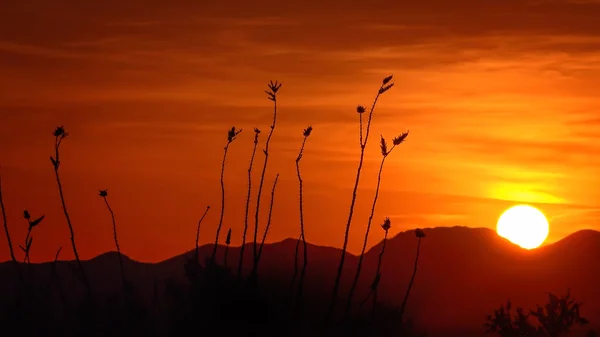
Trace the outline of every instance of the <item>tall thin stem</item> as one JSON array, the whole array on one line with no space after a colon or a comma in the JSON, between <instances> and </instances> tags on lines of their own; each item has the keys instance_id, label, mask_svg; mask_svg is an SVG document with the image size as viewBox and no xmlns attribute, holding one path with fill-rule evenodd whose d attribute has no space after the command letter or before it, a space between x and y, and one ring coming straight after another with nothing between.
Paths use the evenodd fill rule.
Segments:
<instances>
[{"instance_id":1,"label":"tall thin stem","mask_svg":"<svg viewBox=\"0 0 600 337\"><path fill-rule=\"evenodd\" d=\"M257 264L258 252L257 240L258 238L258 227L259 221L260 207L262 192L269 156L269 147L272 136L276 125L277 115L277 92L282 85L276 81L275 83L271 82L268 84L270 91L266 91L268 97L273 103L273 119L269 134L267 138L263 152L265 156L257 195L255 215L253 246L254 262L255 266Z\"/></svg>"},{"instance_id":2,"label":"tall thin stem","mask_svg":"<svg viewBox=\"0 0 600 337\"><path fill-rule=\"evenodd\" d=\"M216 235L215 242L212 254L211 259L214 263L216 256L219 238L224 216L225 208L225 195L224 176L226 160L229 146L232 142L228 142L224 149L224 153L223 157L220 177L221 193L221 209L219 223L216 231Z\"/></svg>"},{"instance_id":3,"label":"tall thin stem","mask_svg":"<svg viewBox=\"0 0 600 337\"><path fill-rule=\"evenodd\" d=\"M302 237L300 235L296 242L295 248L293 276L291 281L290 286L286 300L286 308L288 303L292 300L293 290L296 283L296 279L298 278L299 268L298 260L299 252L299 248Z\"/></svg>"},{"instance_id":4,"label":"tall thin stem","mask_svg":"<svg viewBox=\"0 0 600 337\"><path fill-rule=\"evenodd\" d=\"M328 333L329 324L334 312L337 302L340 282L344 265L349 237L349 233L353 216L355 204L357 196L357 191L363 166L365 149L368 141L372 117L377 101L381 94L382 85L375 98L369 113L364 139L360 145L360 158L353 190L352 195L348 218L346 225L342 250L332 294L330 305L325 321L325 334Z\"/></svg>"},{"instance_id":5,"label":"tall thin stem","mask_svg":"<svg viewBox=\"0 0 600 337\"><path fill-rule=\"evenodd\" d=\"M60 283L60 280L56 271L56 267L58 260L59 255L62 249L62 246L60 246L57 251L55 255L55 257L52 264L51 274L49 278L49 280L46 286L46 294L48 294L49 293L50 285L53 279L56 283L57 289L62 303L64 311L66 311L68 303L67 303L65 295L62 287Z\"/></svg>"},{"instance_id":6,"label":"tall thin stem","mask_svg":"<svg viewBox=\"0 0 600 337\"><path fill-rule=\"evenodd\" d=\"M373 310L374 312L377 303L378 287L381 276L381 271L382 261L385 251L388 234L388 232L386 229L383 242L382 249L379 255L378 262L378 264L376 274L379 279L377 283L373 288Z\"/></svg>"},{"instance_id":7,"label":"tall thin stem","mask_svg":"<svg viewBox=\"0 0 600 337\"><path fill-rule=\"evenodd\" d=\"M249 224L248 218L249 216L249 208L251 196L252 186L252 169L257 148L258 143L258 139L260 131L256 128L253 130L255 131L254 144L249 166L248 171L248 189L246 201L245 214L244 227L242 239L242 243L240 249L240 257L238 263L238 277L242 278L241 277L242 273L242 269L244 258L245 249L247 232Z\"/></svg>"},{"instance_id":8,"label":"tall thin stem","mask_svg":"<svg viewBox=\"0 0 600 337\"><path fill-rule=\"evenodd\" d=\"M414 282L417 271L419 256L420 252L420 248L422 237L419 237L418 240L417 250L415 260L413 272L404 298L401 307L399 315L399 321L401 325L403 322L403 317L405 310L406 305Z\"/></svg>"},{"instance_id":9,"label":"tall thin stem","mask_svg":"<svg viewBox=\"0 0 600 337\"><path fill-rule=\"evenodd\" d=\"M375 274L375 278L371 286L371 290L364 300L361 302L359 311L361 309L369 298L373 297L373 311L374 313L377 301L377 291L381 276L381 268L383 256L385 251L388 234L388 230L385 230L385 235L383 241L382 249L379 254L378 263L377 269Z\"/></svg>"},{"instance_id":10,"label":"tall thin stem","mask_svg":"<svg viewBox=\"0 0 600 337\"><path fill-rule=\"evenodd\" d=\"M0 207L2 214L3 224L9 250L10 256L16 271L19 280L23 285L24 281L24 278L18 262L15 256L11 238L8 228L8 224L6 215L5 206L3 200L2 180L1 167L0 168Z\"/></svg>"},{"instance_id":11,"label":"tall thin stem","mask_svg":"<svg viewBox=\"0 0 600 337\"><path fill-rule=\"evenodd\" d=\"M393 150L396 147L393 145L390 150L385 153L382 158L378 173L377 183L376 187L370 215L368 221L364 239L362 248L359 256L356 273L351 286L347 300L345 311L345 316L347 317L351 310L352 305L352 301L359 278L361 272L364 256L366 249L373 219L381 185L381 181L382 173L385 161L388 156Z\"/></svg>"},{"instance_id":12,"label":"tall thin stem","mask_svg":"<svg viewBox=\"0 0 600 337\"><path fill-rule=\"evenodd\" d=\"M307 252L307 246L305 236L304 218L303 207L303 182L300 170L300 162L303 155L304 148L308 137L312 131L312 127L308 127L308 128L304 130L304 138L298 155L296 161L296 171L299 184L299 207L300 229L300 234L303 246L303 264L300 275L297 298L298 298L298 303L302 304L302 300L304 284L305 274L308 261Z\"/></svg>"},{"instance_id":13,"label":"tall thin stem","mask_svg":"<svg viewBox=\"0 0 600 337\"><path fill-rule=\"evenodd\" d=\"M75 236L72 223L68 211L65 200L61 181L59 171L60 161L59 154L59 148L62 141L67 135L63 128L63 133L58 134L55 131L55 157L51 159L54 168L55 176L57 183L62 206L63 212L69 228L70 234L70 239L73 252L79 269L81 274L82 280L89 296L91 296L91 287L84 269L79 256L76 245L75 240Z\"/></svg>"},{"instance_id":14,"label":"tall thin stem","mask_svg":"<svg viewBox=\"0 0 600 337\"><path fill-rule=\"evenodd\" d=\"M30 262L30 252L31 244L30 240L31 234L33 227L29 225L25 240L24 245L25 243L25 247L21 246L25 254L23 261L24 264L29 264Z\"/></svg>"},{"instance_id":15,"label":"tall thin stem","mask_svg":"<svg viewBox=\"0 0 600 337\"><path fill-rule=\"evenodd\" d=\"M228 256L231 240L231 228L229 228L226 239L226 244L224 256L224 267L227 268Z\"/></svg>"},{"instance_id":16,"label":"tall thin stem","mask_svg":"<svg viewBox=\"0 0 600 337\"><path fill-rule=\"evenodd\" d=\"M113 237L117 251L119 261L119 265L121 273L123 287L124 291L127 287L127 283L124 268L122 256L117 236L116 223L115 216L106 196L101 194L107 208L111 216L113 231Z\"/></svg>"},{"instance_id":17,"label":"tall thin stem","mask_svg":"<svg viewBox=\"0 0 600 337\"><path fill-rule=\"evenodd\" d=\"M242 131L242 129L237 130L233 126L228 132L227 140L228 141L224 149L224 153L223 157L220 177L221 191L221 210L219 222L216 232L215 242L211 258L211 262L215 264L215 259L217 251L220 232L222 227L225 209L225 196L224 175L226 162L228 151L230 145L237 137Z\"/></svg>"},{"instance_id":18,"label":"tall thin stem","mask_svg":"<svg viewBox=\"0 0 600 337\"><path fill-rule=\"evenodd\" d=\"M269 231L271 223L273 206L274 204L275 193L277 182L278 182L279 174L277 174L274 181L271 193L271 197L267 222L260 245L257 257L253 268L251 280L257 276L257 272L265 241Z\"/></svg>"},{"instance_id":19,"label":"tall thin stem","mask_svg":"<svg viewBox=\"0 0 600 337\"><path fill-rule=\"evenodd\" d=\"M207 206L205 211L200 219L197 224L197 230L195 244L195 256L196 262L199 262L199 239L201 224L207 214L210 209L210 205L208 206Z\"/></svg>"}]
</instances>

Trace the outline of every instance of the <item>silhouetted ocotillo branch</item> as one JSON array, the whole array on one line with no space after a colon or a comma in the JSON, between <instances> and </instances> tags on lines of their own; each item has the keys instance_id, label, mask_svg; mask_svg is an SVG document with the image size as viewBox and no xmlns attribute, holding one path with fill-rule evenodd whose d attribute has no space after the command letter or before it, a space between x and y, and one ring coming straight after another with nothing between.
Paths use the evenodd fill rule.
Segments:
<instances>
[{"instance_id":1,"label":"silhouetted ocotillo branch","mask_svg":"<svg viewBox=\"0 0 600 337\"><path fill-rule=\"evenodd\" d=\"M377 268L374 280L371 285L371 290L368 295L363 301L360 306L361 309L368 299L373 295L373 313L375 313L375 309L377 304L377 294L379 283L381 279L381 269L382 261L385 251L388 234L389 230L391 227L391 220L388 218L386 218L381 226L385 233L384 237L381 251L379 255Z\"/></svg>"},{"instance_id":2,"label":"silhouetted ocotillo branch","mask_svg":"<svg viewBox=\"0 0 600 337\"><path fill-rule=\"evenodd\" d=\"M360 136L360 155L355 182L353 189L351 202L349 210L348 219L345 228L344 240L342 248L340 260L331 297L330 305L325 318L325 327L324 334L327 335L329 327L330 321L334 313L338 298L339 287L345 260L346 255L350 229L354 211L355 204L357 196L357 192L364 160L364 155L368 140L373 113L377 102L380 96L391 88L395 83L389 83L393 77L391 75L383 79L382 85L380 87L374 100L369 114L366 128L364 138L362 136L362 115L367 110L362 106L357 106L357 113L359 114L361 127Z\"/></svg>"},{"instance_id":3,"label":"silhouetted ocotillo branch","mask_svg":"<svg viewBox=\"0 0 600 337\"><path fill-rule=\"evenodd\" d=\"M210 209L210 205L208 206L207 206L205 211L199 220L197 224L197 230L195 244L195 260L198 264L199 260L199 237L201 224L207 214Z\"/></svg>"},{"instance_id":4,"label":"silhouetted ocotillo branch","mask_svg":"<svg viewBox=\"0 0 600 337\"><path fill-rule=\"evenodd\" d=\"M258 254L258 246L257 244L260 207L262 192L269 156L269 146L276 125L277 115L277 94L282 84L277 82L270 81L268 85L269 91L265 91L269 100L273 101L273 119L263 152L265 156L257 196L256 203L255 218L254 229L253 248L254 260L256 261Z\"/></svg>"},{"instance_id":5,"label":"silhouetted ocotillo branch","mask_svg":"<svg viewBox=\"0 0 600 337\"><path fill-rule=\"evenodd\" d=\"M10 233L8 229L8 225L4 203L3 196L2 182L2 178L1 167L0 168L0 207L2 214L3 224L9 250L10 256L17 274L18 278L22 285L24 285L24 278L18 262L15 256L11 238Z\"/></svg>"},{"instance_id":6,"label":"silhouetted ocotillo branch","mask_svg":"<svg viewBox=\"0 0 600 337\"><path fill-rule=\"evenodd\" d=\"M66 204L59 172L60 163L60 146L62 142L68 135L63 126L58 126L53 133L55 140L55 156L50 158L54 169L63 211L69 228L71 244L74 255L81 275L80 275L83 283L86 288L88 296L91 296L91 287L81 261L76 247L74 230Z\"/></svg>"},{"instance_id":7,"label":"silhouetted ocotillo branch","mask_svg":"<svg viewBox=\"0 0 600 337\"><path fill-rule=\"evenodd\" d=\"M40 224L45 217L45 214L35 220L31 220L31 216L28 210L24 210L23 215L24 219L26 220L28 225L28 229L24 243L24 246L19 245L20 249L24 252L24 263L30 263L30 255L32 244L33 237L32 236L32 232L33 228Z\"/></svg>"},{"instance_id":8,"label":"silhouetted ocotillo branch","mask_svg":"<svg viewBox=\"0 0 600 337\"><path fill-rule=\"evenodd\" d=\"M68 302L66 301L66 297L56 270L56 267L59 255L62 249L62 246L60 246L57 251L54 259L52 265L51 273L46 287L45 294L49 294L50 284L55 280L58 293L63 306L64 310L67 311Z\"/></svg>"},{"instance_id":9,"label":"silhouetted ocotillo branch","mask_svg":"<svg viewBox=\"0 0 600 337\"><path fill-rule=\"evenodd\" d=\"M231 227L228 231L226 239L226 246L224 256L224 267L227 267L227 263L228 257L229 248L231 241Z\"/></svg>"},{"instance_id":10,"label":"silhouetted ocotillo branch","mask_svg":"<svg viewBox=\"0 0 600 337\"><path fill-rule=\"evenodd\" d=\"M238 277L242 278L242 269L244 258L245 249L247 232L249 224L248 220L249 212L249 208L251 196L252 186L252 170L258 142L259 135L261 131L257 128L254 128L255 135L254 136L253 149L248 170L248 189L246 202L245 213L244 228L242 238L242 243L240 249L240 255L238 265Z\"/></svg>"},{"instance_id":11,"label":"silhouetted ocotillo branch","mask_svg":"<svg viewBox=\"0 0 600 337\"><path fill-rule=\"evenodd\" d=\"M106 189L99 191L99 196L103 198L105 204L111 216L113 231L113 237L117 251L117 252L121 274L123 290L127 290L127 282L124 269L123 261L118 240L116 226L116 222L114 213L108 201L107 196L108 194Z\"/></svg>"},{"instance_id":12,"label":"silhouetted ocotillo branch","mask_svg":"<svg viewBox=\"0 0 600 337\"><path fill-rule=\"evenodd\" d=\"M291 301L292 303L292 299L294 292L293 293L296 283L296 279L298 278L299 270L299 262L298 264L299 256L299 249L302 236L300 235L296 242L295 248L294 261L294 265L292 278L286 299L286 303L285 308Z\"/></svg>"},{"instance_id":13,"label":"silhouetted ocotillo branch","mask_svg":"<svg viewBox=\"0 0 600 337\"><path fill-rule=\"evenodd\" d=\"M304 219L303 198L303 182L300 170L300 162L303 155L304 148L308 137L309 137L313 129L312 126L308 126L303 132L303 141L298 155L296 159L296 169L299 186L299 206L300 228L300 235L302 240L303 248L303 263L301 271L300 276L298 287L297 302L302 306L302 302L305 274L308 261L307 248L305 233Z\"/></svg>"},{"instance_id":14,"label":"silhouetted ocotillo branch","mask_svg":"<svg viewBox=\"0 0 600 337\"><path fill-rule=\"evenodd\" d=\"M215 242L211 258L211 260L214 264L215 260L221 228L222 227L225 209L225 196L224 175L225 167L227 156L228 150L230 145L237 137L242 131L242 129L238 130L233 126L228 132L228 141L224 149L224 154L222 162L220 181L221 185L221 210L219 222L216 232Z\"/></svg>"},{"instance_id":15,"label":"silhouetted ocotillo branch","mask_svg":"<svg viewBox=\"0 0 600 337\"><path fill-rule=\"evenodd\" d=\"M381 136L380 146L381 150L382 158L377 178L376 188L370 215L368 221L364 239L362 248L359 256L356 273L351 286L347 300L345 312L346 319L350 313L354 294L361 273L364 256L368 242L371 227L379 194L381 183L382 174L385 162L389 154L393 151L395 147L401 144L408 136L408 131L394 138L392 147L388 150L387 142L383 136Z\"/></svg>"},{"instance_id":16,"label":"silhouetted ocotillo branch","mask_svg":"<svg viewBox=\"0 0 600 337\"><path fill-rule=\"evenodd\" d=\"M255 260L252 272L252 277L250 278L256 277L259 263L262 256L263 247L270 228L271 223L273 206L274 204L275 192L279 176L279 174L277 174L274 181L271 193L271 197L267 222L260 245L257 257Z\"/></svg>"},{"instance_id":17,"label":"silhouetted ocotillo branch","mask_svg":"<svg viewBox=\"0 0 600 337\"><path fill-rule=\"evenodd\" d=\"M418 262L420 251L421 240L425 237L424 230L417 228L415 231L415 235L418 239L418 243L417 248L415 260L413 272L404 298L400 309L399 320L400 324L403 324L403 317L405 310L406 304L408 300L410 292L412 288L415 278L417 272Z\"/></svg>"}]
</instances>

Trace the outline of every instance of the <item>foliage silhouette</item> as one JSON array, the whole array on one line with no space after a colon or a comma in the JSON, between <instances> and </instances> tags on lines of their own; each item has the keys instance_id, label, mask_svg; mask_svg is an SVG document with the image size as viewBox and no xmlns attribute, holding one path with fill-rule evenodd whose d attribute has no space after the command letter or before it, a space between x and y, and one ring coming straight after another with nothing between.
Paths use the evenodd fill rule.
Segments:
<instances>
[{"instance_id":1,"label":"foliage silhouette","mask_svg":"<svg viewBox=\"0 0 600 337\"><path fill-rule=\"evenodd\" d=\"M229 228L226 239L226 246L224 256L224 266L227 267L227 262L229 250L229 247L231 243L231 228Z\"/></svg>"},{"instance_id":2,"label":"foliage silhouette","mask_svg":"<svg viewBox=\"0 0 600 337\"><path fill-rule=\"evenodd\" d=\"M370 131L372 118L377 101L381 95L393 87L394 83L388 83L393 79L393 74L383 79L382 84L378 90L377 94L374 100L368 116L366 128L363 135L363 123L362 116L366 110L363 106L357 106L357 112L359 115L359 122L360 130L359 134L360 148L360 156L357 170L356 179L354 184L348 218L346 225L343 245L340 260L338 267L335 281L331 297L331 303L326 315L325 324L325 334L327 334L328 327L336 306L338 298L338 293L344 265L349 237L349 233L352 221L357 195L357 191L363 166L365 150L367 145Z\"/></svg>"},{"instance_id":3,"label":"foliage silhouette","mask_svg":"<svg viewBox=\"0 0 600 337\"><path fill-rule=\"evenodd\" d=\"M26 237L24 242L24 246L19 245L20 249L24 252L24 263L30 263L30 253L33 239L32 232L33 228L40 224L44 220L45 214L35 220L31 220L31 216L28 210L24 210L23 215L24 219L28 222L28 229Z\"/></svg>"},{"instance_id":4,"label":"foliage silhouette","mask_svg":"<svg viewBox=\"0 0 600 337\"><path fill-rule=\"evenodd\" d=\"M201 225L205 217L210 209L210 205L206 207L205 211L202 216L199 220L197 224L196 238L195 243L195 255L194 257L196 261L199 261L199 241L200 231Z\"/></svg>"},{"instance_id":5,"label":"foliage silhouette","mask_svg":"<svg viewBox=\"0 0 600 337\"><path fill-rule=\"evenodd\" d=\"M86 289L88 296L91 296L91 287L88 279L78 254L73 226L70 217L66 204L59 172L59 168L61 163L60 158L60 146L62 142L68 135L68 134L65 130L64 126L58 126L53 133L55 140L55 156L49 156L54 170L63 211L69 228L72 248L79 270L81 279Z\"/></svg>"},{"instance_id":6,"label":"foliage silhouette","mask_svg":"<svg viewBox=\"0 0 600 337\"><path fill-rule=\"evenodd\" d=\"M227 143L224 149L224 153L222 162L220 179L221 189L221 210L218 227L216 231L214 248L211 259L214 260L216 255L220 233L221 228L223 224L223 221L225 209L225 198L224 175L225 167L227 156L228 150L230 145L237 137L243 130L237 130L233 126L228 132Z\"/></svg>"},{"instance_id":7,"label":"foliage silhouette","mask_svg":"<svg viewBox=\"0 0 600 337\"><path fill-rule=\"evenodd\" d=\"M250 278L251 280L255 280L257 276L258 268L260 260L262 255L264 244L270 228L271 223L273 206L274 204L275 192L279 177L279 174L277 174L274 181L271 193L270 207L269 208L268 218L264 233L259 247L258 254L255 260L254 259L253 267Z\"/></svg>"},{"instance_id":8,"label":"foliage silhouette","mask_svg":"<svg viewBox=\"0 0 600 337\"><path fill-rule=\"evenodd\" d=\"M3 197L2 181L2 177L1 166L0 169L0 208L2 215L3 225L7 242L12 263L13 264L20 282L22 286L24 282L23 275L18 262L14 253L11 236L8 228L8 224L6 214Z\"/></svg>"},{"instance_id":9,"label":"foliage silhouette","mask_svg":"<svg viewBox=\"0 0 600 337\"><path fill-rule=\"evenodd\" d=\"M372 282L370 291L366 298L362 301L360 305L361 310L368 299L372 296L373 300L373 305L372 312L375 313L377 306L377 292L379 284L381 277L381 267L383 258L385 251L388 235L389 230L391 227L391 220L388 218L386 218L381 226L385 233L384 237L381 251L378 258L378 263L377 268L373 282Z\"/></svg>"},{"instance_id":10,"label":"foliage silhouette","mask_svg":"<svg viewBox=\"0 0 600 337\"><path fill-rule=\"evenodd\" d=\"M255 216L253 246L253 250L254 264L257 264L258 253L257 238L258 234L259 216L262 192L269 156L269 147L272 136L276 126L277 114L277 94L282 85L282 83L270 81L268 85L268 91L265 91L269 100L273 101L273 119L263 152L265 156L259 185L257 194Z\"/></svg>"},{"instance_id":11,"label":"foliage silhouette","mask_svg":"<svg viewBox=\"0 0 600 337\"><path fill-rule=\"evenodd\" d=\"M310 135L313 129L312 126L309 126L303 130L303 141L296 160L296 169L299 186L299 207L300 229L300 236L303 246L303 264L301 269L297 295L297 303L302 305L302 299L304 287L305 275L308 262L307 245L305 235L304 219L303 196L303 182L300 170L300 163L304 150L307 139ZM294 263L295 267L295 273L297 273L298 257L298 245L296 248L295 261Z\"/></svg>"},{"instance_id":12,"label":"foliage silhouette","mask_svg":"<svg viewBox=\"0 0 600 337\"><path fill-rule=\"evenodd\" d=\"M124 291L127 287L127 281L123 264L123 260L117 236L116 223L115 216L113 211L107 199L108 193L106 189L104 190L99 190L99 196L103 198L105 204L111 216L113 232L113 237L117 251L123 287Z\"/></svg>"},{"instance_id":13,"label":"foliage silhouette","mask_svg":"<svg viewBox=\"0 0 600 337\"><path fill-rule=\"evenodd\" d=\"M248 172L248 190L247 194L245 210L244 227L241 246L240 251L240 255L238 265L238 277L242 278L242 267L244 259L244 255L246 243L247 232L249 224L248 220L250 203L252 188L252 169L257 148L259 135L261 131L257 128L254 128L254 134L253 149L249 165Z\"/></svg>"},{"instance_id":14,"label":"foliage silhouette","mask_svg":"<svg viewBox=\"0 0 600 337\"><path fill-rule=\"evenodd\" d=\"M381 136L380 146L382 158L378 174L376 187L370 215L368 221L364 239L362 249L359 258L355 275L347 298L347 302L345 312L345 317L348 317L351 309L353 296L360 276L364 256L368 242L368 239L372 223L379 194L383 169L386 159L391 152L407 138L408 132L401 134L393 139L393 143L392 147L388 149L387 143L384 137ZM387 236L387 229L386 234Z\"/></svg>"},{"instance_id":15,"label":"foliage silhouette","mask_svg":"<svg viewBox=\"0 0 600 337\"><path fill-rule=\"evenodd\" d=\"M404 322L403 320L406 306L415 278L417 271L420 252L420 248L422 240L425 236L424 230L417 228L415 231L415 235L418 240L417 248L415 260L413 271L410 281L400 308L399 319L400 325Z\"/></svg>"},{"instance_id":16,"label":"foliage silhouette","mask_svg":"<svg viewBox=\"0 0 600 337\"><path fill-rule=\"evenodd\" d=\"M582 303L574 300L569 293L560 297L548 292L548 302L543 306L539 306L534 310L530 310L528 314L521 308L516 308L516 313L513 315L511 311L512 307L512 303L508 300L506 305L501 305L499 309L495 309L493 314L487 316L486 321L484 325L488 333L496 333L503 337L523 336L540 337L556 337L566 335L573 327L589 324L588 320L580 316L580 308Z\"/></svg>"}]
</instances>

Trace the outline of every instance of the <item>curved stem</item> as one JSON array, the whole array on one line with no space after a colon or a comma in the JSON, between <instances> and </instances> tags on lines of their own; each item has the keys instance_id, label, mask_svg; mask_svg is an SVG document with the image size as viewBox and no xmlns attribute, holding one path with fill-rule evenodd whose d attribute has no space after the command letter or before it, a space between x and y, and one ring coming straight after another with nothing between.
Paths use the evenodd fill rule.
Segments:
<instances>
[{"instance_id":1,"label":"curved stem","mask_svg":"<svg viewBox=\"0 0 600 337\"><path fill-rule=\"evenodd\" d=\"M348 218L346 225L342 250L332 294L329 308L325 320L325 334L328 333L329 324L334 312L337 302L340 282L344 265L346 255L350 229L357 196L357 191L360 179L364 158L365 149L367 144L370 131L370 127L375 106L380 95L379 91L375 98L369 114L364 140L360 145L361 150L360 155L359 166L358 164L356 179L354 184Z\"/></svg>"},{"instance_id":2,"label":"curved stem","mask_svg":"<svg viewBox=\"0 0 600 337\"><path fill-rule=\"evenodd\" d=\"M79 269L81 274L82 280L87 291L88 295L91 295L91 287L84 269L79 256L76 245L75 240L75 236L71 220L67 208L65 200L61 181L59 173L59 166L60 162L59 157L59 147L63 138L57 138L55 145L55 158L56 164L54 167L55 176L57 183L62 206L63 212L67 222L69 228L70 234L70 239L73 252Z\"/></svg>"},{"instance_id":3,"label":"curved stem","mask_svg":"<svg viewBox=\"0 0 600 337\"><path fill-rule=\"evenodd\" d=\"M294 264L294 270L288 293L288 295L286 301L290 302L292 297L294 287L298 276L299 268L298 262L299 248L302 237L303 236L299 236L296 243L295 247Z\"/></svg>"},{"instance_id":4,"label":"curved stem","mask_svg":"<svg viewBox=\"0 0 600 337\"><path fill-rule=\"evenodd\" d=\"M304 220L303 207L303 181L301 176L300 167L300 161L302 157L307 138L305 135L298 156L296 160L296 166L297 176L299 184L299 206L300 228L301 233L300 234L303 246L303 265L301 270L299 282L298 287L298 292L297 297L300 304L302 301L305 273L308 261L307 252L307 246L305 236Z\"/></svg>"},{"instance_id":5,"label":"curved stem","mask_svg":"<svg viewBox=\"0 0 600 337\"><path fill-rule=\"evenodd\" d=\"M199 237L201 224L206 215L210 208L208 205L204 213L198 222L197 226L197 230L195 244L195 258L197 263L199 263Z\"/></svg>"},{"instance_id":6,"label":"curved stem","mask_svg":"<svg viewBox=\"0 0 600 337\"><path fill-rule=\"evenodd\" d=\"M373 290L373 311L375 311L375 309L377 302L377 294L379 283L381 279L381 271L382 261L385 251L388 233L386 229L383 242L382 249L379 255L377 271L376 270L376 274L379 278L379 281L375 286Z\"/></svg>"},{"instance_id":7,"label":"curved stem","mask_svg":"<svg viewBox=\"0 0 600 337\"><path fill-rule=\"evenodd\" d=\"M127 285L124 268L122 256L117 236L116 223L115 216L113 211L108 201L107 197L104 196L103 198L106 206L111 215L113 230L113 237L117 251L119 262L120 272L121 270L122 281L124 289L126 289Z\"/></svg>"},{"instance_id":8,"label":"curved stem","mask_svg":"<svg viewBox=\"0 0 600 337\"><path fill-rule=\"evenodd\" d=\"M7 237L7 242L11 258L20 282L22 283L24 282L24 278L18 262L15 256L11 238L8 228L7 218L6 215L5 206L3 201L2 182L2 176L0 171L0 207L2 214L3 223L6 239Z\"/></svg>"},{"instance_id":9,"label":"curved stem","mask_svg":"<svg viewBox=\"0 0 600 337\"><path fill-rule=\"evenodd\" d=\"M264 245L268 232L270 228L272 216L272 212L274 203L275 192L277 183L278 182L279 174L277 174L274 181L271 193L271 197L268 218L267 223L265 229L260 245L257 256L252 273L252 277L256 277L259 263L261 258Z\"/></svg>"},{"instance_id":10,"label":"curved stem","mask_svg":"<svg viewBox=\"0 0 600 337\"><path fill-rule=\"evenodd\" d=\"M402 303L399 316L399 321L401 325L403 322L403 317L405 310L406 304L409 297L410 292L417 272L418 262L420 252L421 238L419 238L418 241L417 251L414 266L413 273L410 280L404 299Z\"/></svg>"},{"instance_id":11,"label":"curved stem","mask_svg":"<svg viewBox=\"0 0 600 337\"><path fill-rule=\"evenodd\" d=\"M364 257L373 220L380 189L382 173L385 161L388 156L393 150L396 146L394 144L387 153L383 157L379 168L376 188L370 214L367 225L366 232L364 238L363 245L359 256L356 273L351 286L347 300L345 312L345 316L347 317L351 310L352 305L352 301L356 287L357 286L361 271Z\"/></svg>"},{"instance_id":12,"label":"curved stem","mask_svg":"<svg viewBox=\"0 0 600 337\"><path fill-rule=\"evenodd\" d=\"M257 240L260 206L262 191L263 186L268 162L269 154L269 147L270 143L275 127L276 123L277 111L277 103L276 96L273 96L274 108L273 119L272 124L270 127L270 131L265 144L265 148L263 151L265 155L264 163L263 165L260 182L257 195L255 215L254 232L253 244L254 262L255 266L257 264L258 252Z\"/></svg>"},{"instance_id":13,"label":"curved stem","mask_svg":"<svg viewBox=\"0 0 600 337\"><path fill-rule=\"evenodd\" d=\"M258 143L258 132L255 132L254 145L252 153L248 170L248 189L246 202L244 227L242 239L242 243L240 249L240 257L238 263L238 277L241 277L242 273L242 269L244 258L245 249L247 232L249 224L248 218L249 214L249 206L251 197L252 177L252 169Z\"/></svg>"},{"instance_id":14,"label":"curved stem","mask_svg":"<svg viewBox=\"0 0 600 337\"><path fill-rule=\"evenodd\" d=\"M225 196L224 175L225 167L228 150L231 141L229 141L225 147L222 162L221 172L220 176L221 194L221 209L219 223L216 232L215 242L212 253L211 260L213 262L215 261L220 233L222 227L224 215L225 207Z\"/></svg>"}]
</instances>

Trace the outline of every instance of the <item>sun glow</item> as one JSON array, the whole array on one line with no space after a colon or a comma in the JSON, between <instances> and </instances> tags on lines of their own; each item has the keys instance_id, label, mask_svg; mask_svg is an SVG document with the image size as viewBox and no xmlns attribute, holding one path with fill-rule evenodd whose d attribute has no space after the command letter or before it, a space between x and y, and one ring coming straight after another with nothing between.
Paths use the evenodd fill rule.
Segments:
<instances>
[{"instance_id":1,"label":"sun glow","mask_svg":"<svg viewBox=\"0 0 600 337\"><path fill-rule=\"evenodd\" d=\"M510 208L503 213L500 217L497 224L497 231L498 235L507 239L513 243L527 249L531 249L539 247L546 239L549 233L549 225L545 216L540 210L528 205L518 205Z\"/></svg>"}]
</instances>

